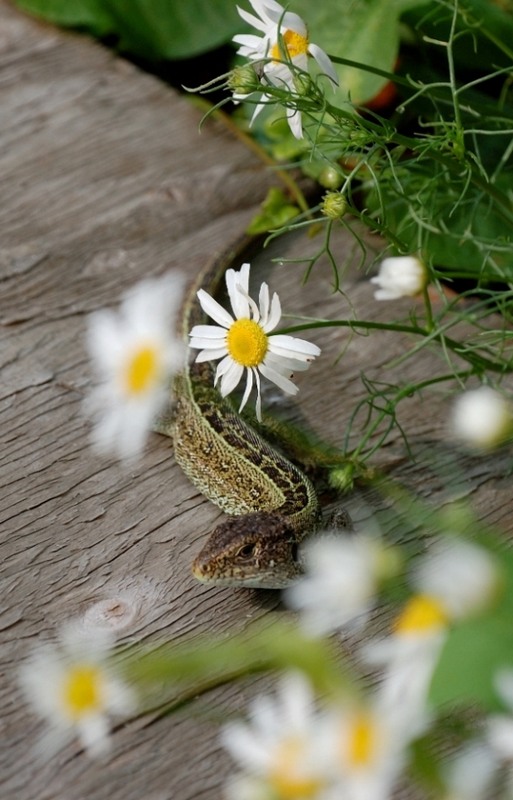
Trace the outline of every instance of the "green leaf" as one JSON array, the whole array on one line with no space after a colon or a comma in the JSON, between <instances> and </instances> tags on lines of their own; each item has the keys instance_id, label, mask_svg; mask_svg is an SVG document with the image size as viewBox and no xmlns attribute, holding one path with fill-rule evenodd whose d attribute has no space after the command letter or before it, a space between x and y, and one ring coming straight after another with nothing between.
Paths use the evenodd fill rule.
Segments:
<instances>
[{"instance_id":1,"label":"green leaf","mask_svg":"<svg viewBox=\"0 0 513 800\"><path fill-rule=\"evenodd\" d=\"M101 0L15 0L15 4L21 9L29 13L59 25L66 27L84 28L90 31L93 35L102 36L113 31L114 21L110 14L106 3Z\"/></svg>"},{"instance_id":2,"label":"green leaf","mask_svg":"<svg viewBox=\"0 0 513 800\"><path fill-rule=\"evenodd\" d=\"M207 0L151 0L104 0L115 16L122 49L132 52L137 52L151 60L188 58L215 48L227 42L240 28L240 19L233 0L216 0L215 4Z\"/></svg>"},{"instance_id":3,"label":"green leaf","mask_svg":"<svg viewBox=\"0 0 513 800\"><path fill-rule=\"evenodd\" d=\"M178 59L193 56L214 48L230 40L233 35L241 29L241 21L233 0L216 0L215 4L207 0L143 0L14 0L19 8L62 26L83 28L97 36L114 35L118 37L120 50L141 56L153 62L165 59Z\"/></svg>"},{"instance_id":4,"label":"green leaf","mask_svg":"<svg viewBox=\"0 0 513 800\"><path fill-rule=\"evenodd\" d=\"M295 0L290 9L300 14L308 23L310 40L321 47L330 55L355 61L393 73L399 47L399 18L404 11L426 4L427 0L355 0L342 4L337 0L327 0L314 4L307 0ZM387 84L387 79L359 69L336 65L340 86L329 100L335 105L341 105L349 99L357 104L370 100Z\"/></svg>"}]
</instances>

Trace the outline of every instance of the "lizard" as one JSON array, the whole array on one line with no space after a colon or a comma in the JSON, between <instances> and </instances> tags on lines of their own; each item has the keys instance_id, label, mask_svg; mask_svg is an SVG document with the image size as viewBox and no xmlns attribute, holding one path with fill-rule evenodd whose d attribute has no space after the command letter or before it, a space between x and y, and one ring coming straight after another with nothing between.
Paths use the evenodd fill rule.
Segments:
<instances>
[{"instance_id":1,"label":"lizard","mask_svg":"<svg viewBox=\"0 0 513 800\"><path fill-rule=\"evenodd\" d=\"M214 370L211 363L189 361L174 380L174 402L172 412L156 421L153 429L173 438L175 459L192 483L208 498L229 515L213 532L193 562L192 573L199 581L214 585L280 589L295 581L302 574L301 542L308 535L317 531L321 524L320 503L311 480L301 469L263 438L261 434L235 411L230 401L222 398L213 381ZM193 325L205 323L205 316L196 297L199 287L213 294L218 290L226 269L241 261L255 242L255 237L243 236L208 263L185 296L182 317L183 335L186 340Z\"/></svg>"}]
</instances>

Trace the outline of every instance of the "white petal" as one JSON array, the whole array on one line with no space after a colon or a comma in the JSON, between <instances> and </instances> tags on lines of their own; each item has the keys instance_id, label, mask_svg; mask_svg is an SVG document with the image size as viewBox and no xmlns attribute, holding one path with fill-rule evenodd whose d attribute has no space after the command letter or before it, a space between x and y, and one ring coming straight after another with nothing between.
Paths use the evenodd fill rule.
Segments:
<instances>
[{"instance_id":1,"label":"white petal","mask_svg":"<svg viewBox=\"0 0 513 800\"><path fill-rule=\"evenodd\" d=\"M283 62L273 61L265 64L264 71L265 78L274 86L281 89L286 89L292 92L296 92L295 88L294 75L289 66Z\"/></svg>"},{"instance_id":2,"label":"white petal","mask_svg":"<svg viewBox=\"0 0 513 800\"><path fill-rule=\"evenodd\" d=\"M216 360L226 356L227 352L225 347L221 348L204 349L196 356L195 363L202 363L207 361Z\"/></svg>"},{"instance_id":3,"label":"white petal","mask_svg":"<svg viewBox=\"0 0 513 800\"><path fill-rule=\"evenodd\" d=\"M306 357L315 357L320 355L321 351L318 346L306 340L288 335L284 334L277 334L269 337L269 349L276 354L285 355L303 360Z\"/></svg>"},{"instance_id":4,"label":"white petal","mask_svg":"<svg viewBox=\"0 0 513 800\"><path fill-rule=\"evenodd\" d=\"M234 321L230 314L213 298L206 292L202 288L196 293L201 306L205 313L221 326L228 328L232 325Z\"/></svg>"},{"instance_id":5,"label":"white petal","mask_svg":"<svg viewBox=\"0 0 513 800\"><path fill-rule=\"evenodd\" d=\"M260 102L256 104L254 111L249 124L251 126L256 118L265 107L268 104L264 102Z\"/></svg>"},{"instance_id":6,"label":"white petal","mask_svg":"<svg viewBox=\"0 0 513 800\"><path fill-rule=\"evenodd\" d=\"M236 44L240 44L242 48L246 49L252 52L260 51L259 50L262 44L265 40L261 37L251 34L241 34L233 37L232 42L233 40Z\"/></svg>"},{"instance_id":7,"label":"white petal","mask_svg":"<svg viewBox=\"0 0 513 800\"><path fill-rule=\"evenodd\" d=\"M226 285L235 319L250 318L250 308L247 297L248 293L249 271L249 264L243 264L239 272L232 269L227 270L225 278ZM244 291L240 292L240 286Z\"/></svg>"},{"instance_id":8,"label":"white petal","mask_svg":"<svg viewBox=\"0 0 513 800\"><path fill-rule=\"evenodd\" d=\"M206 338L196 337L190 341L189 346L193 349L217 350L223 348L226 354L227 350L226 345L222 339L212 339Z\"/></svg>"},{"instance_id":9,"label":"white petal","mask_svg":"<svg viewBox=\"0 0 513 800\"><path fill-rule=\"evenodd\" d=\"M238 723L228 723L224 728L222 734L223 745L228 749L233 758L239 762L246 769L252 771L256 769L259 771L265 771L269 766L270 757L269 749L255 734L248 726Z\"/></svg>"},{"instance_id":10,"label":"white petal","mask_svg":"<svg viewBox=\"0 0 513 800\"><path fill-rule=\"evenodd\" d=\"M215 386L217 383L219 378L223 376L228 370L233 362L231 355L226 355L224 359L218 364L215 375L214 384Z\"/></svg>"},{"instance_id":11,"label":"white petal","mask_svg":"<svg viewBox=\"0 0 513 800\"><path fill-rule=\"evenodd\" d=\"M254 374L252 369L247 369L247 378L246 385L242 399L239 409L239 412L243 410L248 400L252 390L253 386L253 374Z\"/></svg>"},{"instance_id":12,"label":"white petal","mask_svg":"<svg viewBox=\"0 0 513 800\"><path fill-rule=\"evenodd\" d=\"M284 355L277 355L270 351L268 351L264 360L265 364L275 369L282 374L286 376L298 371L304 371L308 369L310 365L310 361L301 361L292 357L288 357Z\"/></svg>"},{"instance_id":13,"label":"white petal","mask_svg":"<svg viewBox=\"0 0 513 800\"><path fill-rule=\"evenodd\" d=\"M269 289L267 283L263 282L260 288L259 297L259 304L261 319L261 323L262 327L265 331L267 330L266 326L268 321L269 309Z\"/></svg>"},{"instance_id":14,"label":"white petal","mask_svg":"<svg viewBox=\"0 0 513 800\"><path fill-rule=\"evenodd\" d=\"M287 119L290 129L292 133L296 139L303 139L302 121L301 114L298 110L287 109Z\"/></svg>"},{"instance_id":15,"label":"white petal","mask_svg":"<svg viewBox=\"0 0 513 800\"><path fill-rule=\"evenodd\" d=\"M224 373L221 378L220 391L222 396L225 397L233 391L241 380L244 372L244 368L242 365L238 364L232 360L230 366Z\"/></svg>"},{"instance_id":16,"label":"white petal","mask_svg":"<svg viewBox=\"0 0 513 800\"><path fill-rule=\"evenodd\" d=\"M288 394L295 395L298 391L298 387L293 382L286 378L273 368L263 363L258 368L261 374L276 385L283 391Z\"/></svg>"},{"instance_id":17,"label":"white petal","mask_svg":"<svg viewBox=\"0 0 513 800\"><path fill-rule=\"evenodd\" d=\"M242 19L246 22L251 26L265 33L268 29L268 25L263 21L238 6L237 5L237 10Z\"/></svg>"},{"instance_id":18,"label":"white petal","mask_svg":"<svg viewBox=\"0 0 513 800\"><path fill-rule=\"evenodd\" d=\"M262 4L264 8L262 11L262 16L267 16L269 20L277 24L281 22L281 30L290 29L302 36L306 36L307 31L305 23L300 16L292 12L284 12L285 10L281 5L271 0L264 0Z\"/></svg>"},{"instance_id":19,"label":"white petal","mask_svg":"<svg viewBox=\"0 0 513 800\"><path fill-rule=\"evenodd\" d=\"M207 325L195 325L192 329L189 335L191 337L198 337L210 339L224 339L226 336L226 328L217 326Z\"/></svg>"},{"instance_id":20,"label":"white petal","mask_svg":"<svg viewBox=\"0 0 513 800\"><path fill-rule=\"evenodd\" d=\"M334 66L327 54L318 46L316 44L310 43L308 49L308 51L317 62L321 68L324 74L331 78L337 86L339 83L338 76Z\"/></svg>"},{"instance_id":21,"label":"white petal","mask_svg":"<svg viewBox=\"0 0 513 800\"><path fill-rule=\"evenodd\" d=\"M277 293L274 293L272 298L269 316L267 322L264 327L264 332L268 333L270 331L274 329L279 322L281 318L281 305L279 297Z\"/></svg>"},{"instance_id":22,"label":"white petal","mask_svg":"<svg viewBox=\"0 0 513 800\"><path fill-rule=\"evenodd\" d=\"M92 757L100 757L110 750L109 725L105 716L101 714L94 714L86 717L79 722L77 726L82 744Z\"/></svg>"}]
</instances>

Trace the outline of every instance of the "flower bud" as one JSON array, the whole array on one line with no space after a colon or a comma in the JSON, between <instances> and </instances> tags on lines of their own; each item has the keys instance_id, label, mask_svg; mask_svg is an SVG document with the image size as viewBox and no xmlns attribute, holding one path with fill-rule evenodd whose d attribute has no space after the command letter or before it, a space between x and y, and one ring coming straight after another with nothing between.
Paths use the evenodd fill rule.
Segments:
<instances>
[{"instance_id":1,"label":"flower bud","mask_svg":"<svg viewBox=\"0 0 513 800\"><path fill-rule=\"evenodd\" d=\"M330 219L337 219L343 217L347 209L347 201L345 197L342 193L335 191L330 191L325 194L320 208L321 212Z\"/></svg>"},{"instance_id":2,"label":"flower bud","mask_svg":"<svg viewBox=\"0 0 513 800\"><path fill-rule=\"evenodd\" d=\"M227 77L227 85L234 95L245 96L257 91L261 90L261 85L259 77L256 72L253 64L245 64L234 68Z\"/></svg>"},{"instance_id":3,"label":"flower bud","mask_svg":"<svg viewBox=\"0 0 513 800\"><path fill-rule=\"evenodd\" d=\"M342 492L349 491L353 488L355 473L355 469L353 464L349 463L341 467L337 467L330 470L329 475L329 482L332 487Z\"/></svg>"}]
</instances>

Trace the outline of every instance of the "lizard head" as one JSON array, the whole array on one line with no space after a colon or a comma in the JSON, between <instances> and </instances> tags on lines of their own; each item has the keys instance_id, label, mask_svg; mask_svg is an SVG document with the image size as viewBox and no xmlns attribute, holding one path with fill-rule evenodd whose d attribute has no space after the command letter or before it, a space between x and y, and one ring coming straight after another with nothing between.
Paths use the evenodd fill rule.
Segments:
<instances>
[{"instance_id":1,"label":"lizard head","mask_svg":"<svg viewBox=\"0 0 513 800\"><path fill-rule=\"evenodd\" d=\"M194 561L192 568L194 576L202 582L214 585L223 586L278 589L287 586L300 576L301 569L298 557L297 535L284 516L270 512L254 512L246 515L231 517L216 528Z\"/></svg>"}]
</instances>

